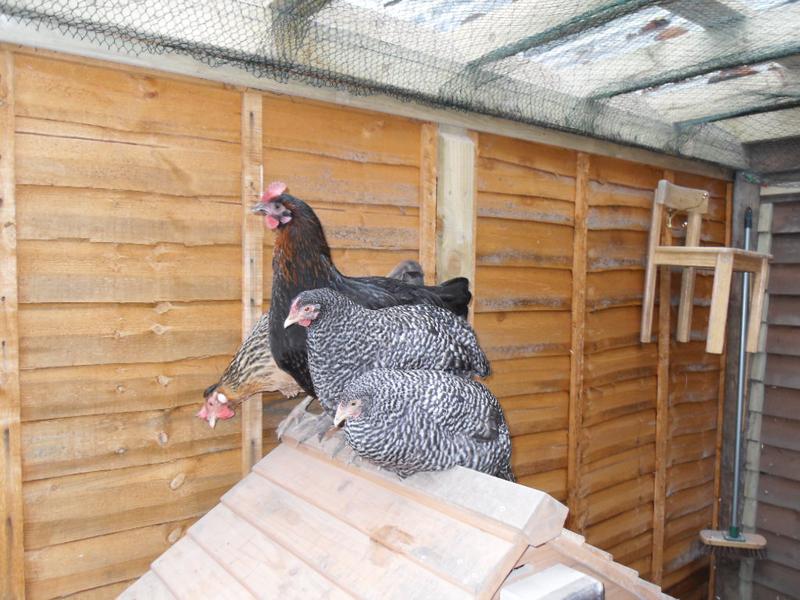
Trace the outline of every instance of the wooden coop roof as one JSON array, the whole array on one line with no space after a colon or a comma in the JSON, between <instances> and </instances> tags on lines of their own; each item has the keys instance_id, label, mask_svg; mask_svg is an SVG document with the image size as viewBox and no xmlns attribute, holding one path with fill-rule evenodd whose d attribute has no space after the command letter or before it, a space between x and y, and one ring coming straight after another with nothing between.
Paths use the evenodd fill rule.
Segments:
<instances>
[{"instance_id":1,"label":"wooden coop roof","mask_svg":"<svg viewBox=\"0 0 800 600\"><path fill-rule=\"evenodd\" d=\"M256 464L253 471L223 496L220 503L188 530L186 535L152 563L150 570L120 596L123 600L173 598L251 598L255 597L308 598L382 597L387 598L492 598L523 599L567 597L566 593L603 586L607 599L668 598L658 587L639 578L635 571L612 561L612 556L585 543L584 538L563 528L568 508L545 493L461 467L443 472L417 474L404 480L359 459L343 443L341 432L321 442L314 436L300 444L313 424L307 417L283 435L283 443Z\"/></svg>"}]
</instances>

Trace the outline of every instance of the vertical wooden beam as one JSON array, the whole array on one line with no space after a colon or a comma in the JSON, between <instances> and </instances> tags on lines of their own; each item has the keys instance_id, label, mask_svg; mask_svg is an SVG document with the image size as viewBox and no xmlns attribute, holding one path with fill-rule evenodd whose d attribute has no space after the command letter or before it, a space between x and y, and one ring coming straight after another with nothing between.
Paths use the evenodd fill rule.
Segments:
<instances>
[{"instance_id":1,"label":"vertical wooden beam","mask_svg":"<svg viewBox=\"0 0 800 600\"><path fill-rule=\"evenodd\" d=\"M663 559L665 527L666 478L669 426L669 365L670 343L671 281L671 274L669 266L661 266L659 272L659 287L657 388L654 497L652 562L651 567L651 580L660 586L663 576ZM671 233L662 226L662 245L672 245ZM674 183L674 172L664 171L664 179Z\"/></svg>"},{"instance_id":2,"label":"vertical wooden beam","mask_svg":"<svg viewBox=\"0 0 800 600\"><path fill-rule=\"evenodd\" d=\"M0 51L0 288L0 302L4 313L0 324L0 420L0 549L0 597L12 599L24 598L23 502L22 497L20 419L19 372L18 348L16 223L14 145L15 126L14 83L14 55L8 51Z\"/></svg>"},{"instance_id":3,"label":"vertical wooden beam","mask_svg":"<svg viewBox=\"0 0 800 600\"><path fill-rule=\"evenodd\" d=\"M242 211L242 255L243 263L242 294L242 338L246 338L261 315L263 306L263 226L260 220L250 213L251 206L260 199L263 183L262 95L245 90L242 97L241 130L241 164L242 178L241 189ZM262 395L258 394L243 402L241 409L242 437L242 472L245 476L262 456L263 433L262 422Z\"/></svg>"},{"instance_id":4,"label":"vertical wooden beam","mask_svg":"<svg viewBox=\"0 0 800 600\"><path fill-rule=\"evenodd\" d=\"M718 400L715 447L714 488L714 499L712 507L712 529L719 530L719 519L721 495L721 473L723 430L724 408L727 356L725 352L720 355L720 368L718 384ZM724 245L730 248L732 237L732 211L733 185L729 182L726 186L725 222L725 238ZM717 568L715 556L710 557L709 570L708 600L713 600Z\"/></svg>"},{"instance_id":5,"label":"vertical wooden beam","mask_svg":"<svg viewBox=\"0 0 800 600\"><path fill-rule=\"evenodd\" d=\"M568 455L567 478L568 504L571 528L583 533L582 515L579 514L579 499L578 494L582 452L581 435L583 403L584 351L586 308L587 222L590 155L580 152L577 156L574 217L571 318L570 380L568 418Z\"/></svg>"},{"instance_id":6,"label":"vertical wooden beam","mask_svg":"<svg viewBox=\"0 0 800 600\"><path fill-rule=\"evenodd\" d=\"M420 153L420 182L419 261L425 275L425 285L432 285L437 282L436 263L437 207L437 180L438 140L438 126L433 123L424 123L421 128Z\"/></svg>"},{"instance_id":7,"label":"vertical wooden beam","mask_svg":"<svg viewBox=\"0 0 800 600\"><path fill-rule=\"evenodd\" d=\"M454 277L463 276L469 278L474 290L476 263L476 216L477 212L476 173L477 136L459 128L440 126L438 138L438 178L436 207L438 220L437 231L436 267L437 279L441 281ZM470 320L472 322L474 302L470 308Z\"/></svg>"}]
</instances>

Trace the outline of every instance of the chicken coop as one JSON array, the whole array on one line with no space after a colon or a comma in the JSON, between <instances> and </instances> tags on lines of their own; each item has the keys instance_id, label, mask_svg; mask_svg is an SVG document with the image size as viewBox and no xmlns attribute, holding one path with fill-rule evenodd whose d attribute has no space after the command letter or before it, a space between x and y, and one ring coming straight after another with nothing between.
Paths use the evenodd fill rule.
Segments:
<instances>
[{"instance_id":1,"label":"chicken coop","mask_svg":"<svg viewBox=\"0 0 800 600\"><path fill-rule=\"evenodd\" d=\"M512 466L519 483L549 494L569 507L567 527L674 597L774 598L799 596L797 476L781 465L798 464L797 427L796 261L797 193L800 176L800 4L783 0L542 1L526 0L240 0L116 3L52 0L0 2L0 180L2 320L0 594L3 598L112 598L125 591L276 444L275 428L299 401L268 393L213 429L195 416L206 387L218 379L256 316L270 307L273 236L249 210L269 181L282 180L320 216L338 268L348 275L387 275L401 260L419 260L428 284L463 275L472 283L471 321L493 366L487 384L503 406L512 437ZM744 489L744 526L770 531L771 559L723 568L699 548L698 531L725 526L732 482L738 308L743 297L733 285L723 354L706 352L714 277L697 271L686 342L677 341L682 275L660 269L651 337L640 340L653 195L661 180L707 193L699 245L740 248L743 209L754 207L761 246L777 245L758 353L754 355ZM683 215L669 215L664 229L677 245L687 236Z\"/></svg>"}]
</instances>

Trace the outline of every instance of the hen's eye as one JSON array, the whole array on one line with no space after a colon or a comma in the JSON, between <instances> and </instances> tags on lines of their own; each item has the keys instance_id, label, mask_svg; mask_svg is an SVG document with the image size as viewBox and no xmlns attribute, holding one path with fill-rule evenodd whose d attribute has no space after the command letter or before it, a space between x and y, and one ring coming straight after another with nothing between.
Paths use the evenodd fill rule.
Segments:
<instances>
[{"instance_id":1,"label":"hen's eye","mask_svg":"<svg viewBox=\"0 0 800 600\"><path fill-rule=\"evenodd\" d=\"M311 309L310 305L303 308L304 312L309 312Z\"/></svg>"}]
</instances>

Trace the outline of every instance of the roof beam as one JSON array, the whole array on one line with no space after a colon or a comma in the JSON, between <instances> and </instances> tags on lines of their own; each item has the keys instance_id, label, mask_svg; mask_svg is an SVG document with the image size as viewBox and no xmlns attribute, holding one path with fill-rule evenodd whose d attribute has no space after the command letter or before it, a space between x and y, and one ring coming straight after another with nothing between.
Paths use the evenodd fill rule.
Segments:
<instances>
[{"instance_id":1,"label":"roof beam","mask_svg":"<svg viewBox=\"0 0 800 600\"><path fill-rule=\"evenodd\" d=\"M735 118L774 112L776 110L796 108L800 107L800 97L788 101L739 109L710 115L675 123L679 127L688 127Z\"/></svg>"},{"instance_id":2,"label":"roof beam","mask_svg":"<svg viewBox=\"0 0 800 600\"><path fill-rule=\"evenodd\" d=\"M661 0L622 0L612 1L606 0L575 3L577 9L572 15L565 15L560 11L553 10L552 6L531 0L527 0L524 13L515 17L518 23L525 25L525 35L515 39L513 33L493 42L495 46L481 55L470 60L466 68L473 68L499 61L525 51L606 23L646 7L664 2ZM505 24L507 28L508 22L497 16L493 12L463 27L469 35L469 47L475 45L477 33L490 22ZM519 12L518 4L511 3L510 8Z\"/></svg>"},{"instance_id":3,"label":"roof beam","mask_svg":"<svg viewBox=\"0 0 800 600\"><path fill-rule=\"evenodd\" d=\"M797 24L800 20L800 3L792 3L759 13L751 18L730 21L715 28L689 33L604 60L582 64L561 71L562 78L575 84L575 89L585 89L585 95L597 98L607 98L643 89L681 81L722 69L773 60L800 53L800 38L797 34ZM605 74L604 79L598 79L598 74Z\"/></svg>"},{"instance_id":4,"label":"roof beam","mask_svg":"<svg viewBox=\"0 0 800 600\"><path fill-rule=\"evenodd\" d=\"M800 136L800 108L776 110L770 112L727 119L717 123L718 126L733 134L744 143L750 143L782 138Z\"/></svg>"},{"instance_id":5,"label":"roof beam","mask_svg":"<svg viewBox=\"0 0 800 600\"><path fill-rule=\"evenodd\" d=\"M800 154L798 150L800 146L800 136L792 138L788 138L780 140L760 142L746 145L746 149L750 159L751 169L761 173L781 173L800 170Z\"/></svg>"},{"instance_id":6,"label":"roof beam","mask_svg":"<svg viewBox=\"0 0 800 600\"><path fill-rule=\"evenodd\" d=\"M713 28L725 22L744 18L747 12L747 7L734 0L676 0L667 6L671 12L706 28Z\"/></svg>"}]
</instances>

